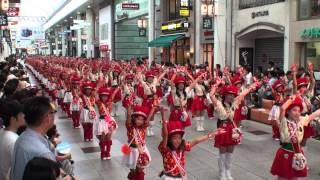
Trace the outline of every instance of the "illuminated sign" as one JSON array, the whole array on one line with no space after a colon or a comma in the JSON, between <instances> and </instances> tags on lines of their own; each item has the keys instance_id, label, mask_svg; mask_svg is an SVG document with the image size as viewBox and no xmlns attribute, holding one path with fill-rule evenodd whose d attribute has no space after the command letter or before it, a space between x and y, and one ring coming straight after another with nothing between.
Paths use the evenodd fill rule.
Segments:
<instances>
[{"instance_id":1,"label":"illuminated sign","mask_svg":"<svg viewBox=\"0 0 320 180\"><path fill-rule=\"evenodd\" d=\"M139 3L122 3L122 9L125 10L139 10L140 6Z\"/></svg>"},{"instance_id":2,"label":"illuminated sign","mask_svg":"<svg viewBox=\"0 0 320 180\"><path fill-rule=\"evenodd\" d=\"M162 24L161 29L163 33L174 32L187 32L189 27L190 27L190 23L186 20L176 20L178 21L167 22Z\"/></svg>"},{"instance_id":3,"label":"illuminated sign","mask_svg":"<svg viewBox=\"0 0 320 180\"><path fill-rule=\"evenodd\" d=\"M183 17L189 17L190 15L190 5L189 0L180 0L180 16Z\"/></svg>"},{"instance_id":4,"label":"illuminated sign","mask_svg":"<svg viewBox=\"0 0 320 180\"><path fill-rule=\"evenodd\" d=\"M316 27L312 28L310 28L304 29L300 36L302 38L320 38L320 28Z\"/></svg>"}]
</instances>

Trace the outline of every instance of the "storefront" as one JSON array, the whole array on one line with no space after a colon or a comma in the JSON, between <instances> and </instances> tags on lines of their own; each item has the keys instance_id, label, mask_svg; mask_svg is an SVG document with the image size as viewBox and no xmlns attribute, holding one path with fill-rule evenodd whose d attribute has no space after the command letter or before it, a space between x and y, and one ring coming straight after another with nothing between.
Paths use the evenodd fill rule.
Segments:
<instances>
[{"instance_id":1,"label":"storefront","mask_svg":"<svg viewBox=\"0 0 320 180\"><path fill-rule=\"evenodd\" d=\"M194 53L192 49L194 40L191 33L191 25L190 27L192 16L191 6L189 0L165 0L160 2L160 6L162 10L160 15L162 16L160 30L161 28L161 36L148 43L148 47L155 47L160 48L160 52L161 62L170 62L176 64L184 65L192 62L193 55Z\"/></svg>"},{"instance_id":2,"label":"storefront","mask_svg":"<svg viewBox=\"0 0 320 180\"><path fill-rule=\"evenodd\" d=\"M296 20L290 23L290 38L291 40L289 53L292 60L291 64L296 63L302 66L306 67L307 63L309 62L313 63L316 71L320 71L320 5L317 0L299 0L296 7L297 11L292 13L292 17Z\"/></svg>"},{"instance_id":3,"label":"storefront","mask_svg":"<svg viewBox=\"0 0 320 180\"><path fill-rule=\"evenodd\" d=\"M234 43L235 45L233 51L235 59L235 65L250 66L252 71L253 71L259 68L266 71L268 62L273 62L277 68L288 70L288 59L289 39L284 37L289 37L289 14L283 9L289 9L289 1L278 1L272 4L251 4L249 5L244 3L250 1L241 1L241 3L237 5L233 11L236 17L234 20L237 24L233 29ZM248 8L238 8L241 7L246 7L249 6Z\"/></svg>"},{"instance_id":4,"label":"storefront","mask_svg":"<svg viewBox=\"0 0 320 180\"><path fill-rule=\"evenodd\" d=\"M148 17L148 0L131 0L130 2L123 0L115 0L115 40L114 59L124 59L129 60L132 58L142 58L148 56L148 35L147 31ZM139 28L138 23L139 20L143 20L142 28Z\"/></svg>"},{"instance_id":5,"label":"storefront","mask_svg":"<svg viewBox=\"0 0 320 180\"><path fill-rule=\"evenodd\" d=\"M110 58L110 56L112 52L112 32L113 28L112 19L112 15L111 17L112 10L111 6L107 6L99 11L99 35L99 47L100 57Z\"/></svg>"}]
</instances>

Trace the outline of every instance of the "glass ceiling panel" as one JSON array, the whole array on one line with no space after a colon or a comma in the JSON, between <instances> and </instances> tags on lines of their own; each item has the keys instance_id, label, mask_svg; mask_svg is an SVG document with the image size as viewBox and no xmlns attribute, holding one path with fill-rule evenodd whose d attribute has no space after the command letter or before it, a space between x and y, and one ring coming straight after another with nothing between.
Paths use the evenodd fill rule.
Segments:
<instances>
[{"instance_id":1,"label":"glass ceiling panel","mask_svg":"<svg viewBox=\"0 0 320 180\"><path fill-rule=\"evenodd\" d=\"M68 0L21 0L20 11L20 16L29 16L44 17L47 19Z\"/></svg>"}]
</instances>

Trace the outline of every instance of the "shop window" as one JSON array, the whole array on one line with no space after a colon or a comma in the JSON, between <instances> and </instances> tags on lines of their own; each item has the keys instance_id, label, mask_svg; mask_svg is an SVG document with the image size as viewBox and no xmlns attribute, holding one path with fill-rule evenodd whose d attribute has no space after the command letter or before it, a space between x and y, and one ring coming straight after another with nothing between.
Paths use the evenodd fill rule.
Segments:
<instances>
[{"instance_id":1,"label":"shop window","mask_svg":"<svg viewBox=\"0 0 320 180\"><path fill-rule=\"evenodd\" d=\"M308 61L309 62L310 62L314 64L315 70L319 71L320 69L320 42L309 42L311 43L307 43L306 56L306 65Z\"/></svg>"},{"instance_id":2,"label":"shop window","mask_svg":"<svg viewBox=\"0 0 320 180\"><path fill-rule=\"evenodd\" d=\"M214 62L213 61L213 44L204 44L203 47L203 62L201 63L206 64L208 64L209 67L213 67Z\"/></svg>"},{"instance_id":3,"label":"shop window","mask_svg":"<svg viewBox=\"0 0 320 180\"><path fill-rule=\"evenodd\" d=\"M300 20L311 19L320 18L320 1L318 0L300 0L299 3L299 18Z\"/></svg>"},{"instance_id":4,"label":"shop window","mask_svg":"<svg viewBox=\"0 0 320 180\"><path fill-rule=\"evenodd\" d=\"M172 20L180 19L179 9L180 5L180 0L169 0L169 18L170 22Z\"/></svg>"},{"instance_id":5,"label":"shop window","mask_svg":"<svg viewBox=\"0 0 320 180\"><path fill-rule=\"evenodd\" d=\"M190 39L188 38L184 39L182 39L177 41L173 43L170 49L170 61L173 63L177 64L184 65L190 61Z\"/></svg>"}]
</instances>

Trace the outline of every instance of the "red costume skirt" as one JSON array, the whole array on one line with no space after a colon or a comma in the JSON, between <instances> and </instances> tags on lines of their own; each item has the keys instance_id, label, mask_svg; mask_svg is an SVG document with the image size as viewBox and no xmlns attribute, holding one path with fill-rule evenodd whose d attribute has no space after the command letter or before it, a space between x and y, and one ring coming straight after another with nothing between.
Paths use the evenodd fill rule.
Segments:
<instances>
[{"instance_id":1,"label":"red costume skirt","mask_svg":"<svg viewBox=\"0 0 320 180\"><path fill-rule=\"evenodd\" d=\"M139 97L143 97L144 95L144 89L142 85L140 84L138 84L137 87L137 96Z\"/></svg>"},{"instance_id":2,"label":"red costume skirt","mask_svg":"<svg viewBox=\"0 0 320 180\"><path fill-rule=\"evenodd\" d=\"M131 97L129 96L125 96L122 102L123 107L127 109L129 107L130 103L129 98ZM132 101L134 102L135 100L135 96Z\"/></svg>"},{"instance_id":3,"label":"red costume skirt","mask_svg":"<svg viewBox=\"0 0 320 180\"><path fill-rule=\"evenodd\" d=\"M122 98L121 91L120 89L116 94L113 100L114 103L121 101ZM113 91L115 90L114 88Z\"/></svg>"},{"instance_id":4,"label":"red costume skirt","mask_svg":"<svg viewBox=\"0 0 320 180\"><path fill-rule=\"evenodd\" d=\"M314 136L315 136L315 131L313 127L309 124L308 126L304 126L304 137L303 138L305 139L310 138Z\"/></svg>"},{"instance_id":5,"label":"red costume skirt","mask_svg":"<svg viewBox=\"0 0 320 180\"><path fill-rule=\"evenodd\" d=\"M206 99L198 96L195 96L193 99L191 109L192 113L195 113L197 111L202 111L206 109L205 100Z\"/></svg>"},{"instance_id":6,"label":"red costume skirt","mask_svg":"<svg viewBox=\"0 0 320 180\"><path fill-rule=\"evenodd\" d=\"M174 101L173 103L173 98L171 92L167 97L167 102L168 106L169 106L173 105Z\"/></svg>"},{"instance_id":7,"label":"red costume skirt","mask_svg":"<svg viewBox=\"0 0 320 180\"><path fill-rule=\"evenodd\" d=\"M235 141L234 141L232 137L232 132L234 127L231 121L227 120L228 121L224 121L220 122L219 127L220 128L224 129L226 132L222 134L215 136L215 140L214 147L218 148L220 147L224 147L236 145L239 143Z\"/></svg>"},{"instance_id":8,"label":"red costume skirt","mask_svg":"<svg viewBox=\"0 0 320 180\"><path fill-rule=\"evenodd\" d=\"M298 171L292 168L292 161L294 154L294 152L293 151L289 151L282 148L279 148L273 162L271 169L271 174L279 176L283 178L292 179L290 178L306 177L308 173L307 168L304 169L300 171Z\"/></svg>"},{"instance_id":9,"label":"red costume skirt","mask_svg":"<svg viewBox=\"0 0 320 180\"><path fill-rule=\"evenodd\" d=\"M191 118L189 116L186 118L184 118L183 111L179 108L173 108L171 111L169 118L169 121L182 121L182 123L184 127L184 128L190 126L191 126Z\"/></svg>"},{"instance_id":10,"label":"red costume skirt","mask_svg":"<svg viewBox=\"0 0 320 180\"><path fill-rule=\"evenodd\" d=\"M142 104L142 106L148 107L150 110L153 106L154 98L144 98Z\"/></svg>"},{"instance_id":11,"label":"red costume skirt","mask_svg":"<svg viewBox=\"0 0 320 180\"><path fill-rule=\"evenodd\" d=\"M156 93L157 97L162 98L163 96L163 88L160 86L156 88Z\"/></svg>"}]
</instances>

